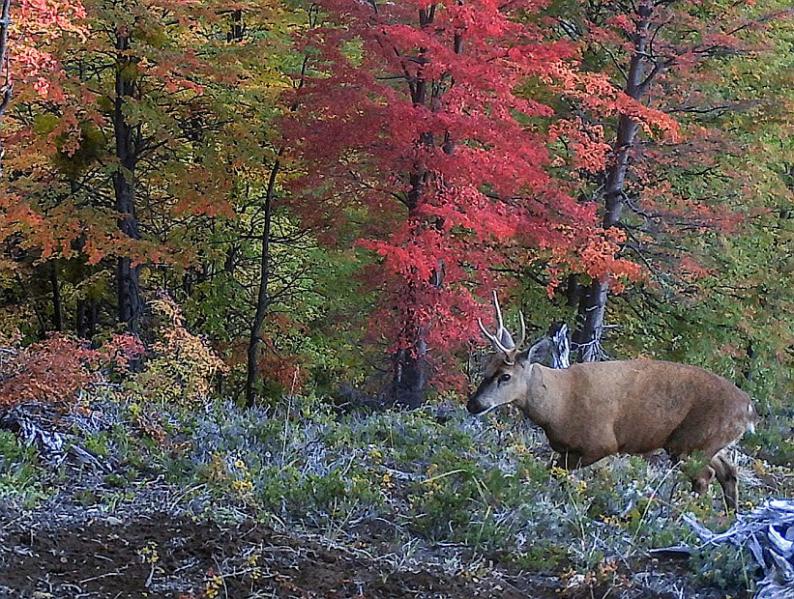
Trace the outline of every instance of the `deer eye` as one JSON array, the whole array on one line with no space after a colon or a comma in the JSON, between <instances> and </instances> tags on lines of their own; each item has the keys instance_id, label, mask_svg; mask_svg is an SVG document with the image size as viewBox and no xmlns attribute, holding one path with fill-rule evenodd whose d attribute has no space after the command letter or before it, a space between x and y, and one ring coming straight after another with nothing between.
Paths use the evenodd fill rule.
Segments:
<instances>
[{"instance_id":1,"label":"deer eye","mask_svg":"<svg viewBox=\"0 0 794 599\"><path fill-rule=\"evenodd\" d=\"M499 376L498 381L499 384L506 382L511 379L511 375L507 373L504 373Z\"/></svg>"}]
</instances>

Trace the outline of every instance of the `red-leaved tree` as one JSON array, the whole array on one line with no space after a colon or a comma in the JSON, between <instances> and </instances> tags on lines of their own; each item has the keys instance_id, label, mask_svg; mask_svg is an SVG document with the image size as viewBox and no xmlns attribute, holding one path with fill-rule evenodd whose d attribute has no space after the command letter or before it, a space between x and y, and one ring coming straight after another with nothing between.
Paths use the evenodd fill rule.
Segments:
<instances>
[{"instance_id":1,"label":"red-leaved tree","mask_svg":"<svg viewBox=\"0 0 794 599\"><path fill-rule=\"evenodd\" d=\"M606 131L608 160L601 171L590 169L570 170L581 182L582 195L598 203L603 228L619 228L630 235L621 250L642 262L658 284L687 286L707 272L692 252L692 238L701 240L708 231L730 232L743 217L737 209L746 210L738 191L752 187L746 173L722 169L720 162L744 151L725 117L757 109L762 102L740 87L719 82L734 69L729 62L739 56L762 58L770 52L764 33L772 23L794 17L794 11L777 3L731 2L698 2L643 0L635 2L584 3L559 21L561 31L580 43L604 84L599 93L577 98L571 109L577 120L587 120L591 127ZM608 277L569 278L568 298L578 305L579 318L574 338L582 361L602 360L608 298L613 287ZM656 126L667 131L661 143L653 138L636 111L638 106L653 112ZM614 90L622 90L618 119L604 113L602 103L614 96ZM561 136L569 138L574 164L588 154L575 148L578 137L561 130Z\"/></svg>"},{"instance_id":2,"label":"red-leaved tree","mask_svg":"<svg viewBox=\"0 0 794 599\"><path fill-rule=\"evenodd\" d=\"M590 95L609 83L578 71L576 44L548 39L539 4L531 1L497 2L492 0L371 2L319 1L326 23L301 37L301 47L311 58L304 83L290 101L297 108L284 127L288 147L303 161L305 173L294 186L295 204L305 221L326 232L325 239L340 237L346 223L360 223L358 245L375 253L374 263L365 270L366 279L378 292L378 305L371 318L370 341L383 344L391 358L391 395L394 400L414 407L422 402L432 376L436 383L451 383L450 369L440 369L446 354L477 335L476 317L482 314L477 295L486 295L494 285L497 268L510 258L527 261L542 257L553 271L562 266L603 277L637 276L638 268L630 262L613 259L622 235L598 226L594 206L579 204L550 173L554 157L548 147L561 133L551 126L555 110L537 99L544 89L575 96ZM650 124L653 113L611 87L599 107L604 113L625 111ZM581 131L581 144L594 150L589 168L601 169L607 157L596 131ZM564 123L569 138L578 123Z\"/></svg>"}]
</instances>

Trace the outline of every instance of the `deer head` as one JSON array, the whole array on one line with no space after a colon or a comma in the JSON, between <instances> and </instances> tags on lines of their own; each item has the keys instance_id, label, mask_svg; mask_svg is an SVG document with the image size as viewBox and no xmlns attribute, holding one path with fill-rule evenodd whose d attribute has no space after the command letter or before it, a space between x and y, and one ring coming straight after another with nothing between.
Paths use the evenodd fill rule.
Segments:
<instances>
[{"instance_id":1,"label":"deer head","mask_svg":"<svg viewBox=\"0 0 794 599\"><path fill-rule=\"evenodd\" d=\"M496 291L493 291L493 303L497 326L495 334L490 332L478 318L478 324L485 337L492 345L494 353L486 363L484 379L468 402L467 409L474 414L483 414L501 405L510 403L526 395L532 363L540 352L549 349L552 340L546 336L526 350L520 350L526 338L526 328L523 314L519 312L521 331L519 343L515 343L511 334L504 325L502 314Z\"/></svg>"}]
</instances>

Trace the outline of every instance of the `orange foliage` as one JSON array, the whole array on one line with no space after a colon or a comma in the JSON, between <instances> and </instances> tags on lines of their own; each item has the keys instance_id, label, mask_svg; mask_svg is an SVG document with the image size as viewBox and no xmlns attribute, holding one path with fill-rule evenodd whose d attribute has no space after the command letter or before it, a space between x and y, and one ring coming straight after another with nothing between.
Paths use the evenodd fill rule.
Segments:
<instances>
[{"instance_id":1,"label":"orange foliage","mask_svg":"<svg viewBox=\"0 0 794 599\"><path fill-rule=\"evenodd\" d=\"M297 356L289 354L285 355L279 352L271 340L264 340L264 349L259 361L259 370L266 379L274 381L282 388L291 394L301 390L306 381L308 373L307 369L302 369Z\"/></svg>"},{"instance_id":2,"label":"orange foliage","mask_svg":"<svg viewBox=\"0 0 794 599\"><path fill-rule=\"evenodd\" d=\"M56 403L65 403L71 401L77 392L100 380L100 368L112 367L123 370L130 360L140 357L143 353L143 346L136 338L129 335L116 335L99 349L91 348L88 342L68 335L54 334L45 340L23 348L7 347L0 350L0 406L12 405L27 401L40 401Z\"/></svg>"}]
</instances>

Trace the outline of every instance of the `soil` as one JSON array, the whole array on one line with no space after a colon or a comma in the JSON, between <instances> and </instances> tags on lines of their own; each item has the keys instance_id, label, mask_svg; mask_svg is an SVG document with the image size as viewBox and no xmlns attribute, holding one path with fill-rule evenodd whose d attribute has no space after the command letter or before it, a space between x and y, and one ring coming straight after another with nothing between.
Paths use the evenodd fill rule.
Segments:
<instances>
[{"instance_id":1,"label":"soil","mask_svg":"<svg viewBox=\"0 0 794 599\"><path fill-rule=\"evenodd\" d=\"M272 596L281 597L415 597L476 596L525 597L509 590L490 592L480 584L453 579L422 571L387 572L375 560L337 549L327 549L314 542L289 538L252 522L222 530L217 524L192 521L185 517L176 520L155 515L150 519L115 525L106 521L95 521L75 529L35 533L19 532L6 541L12 554L0 579L10 597L86 597L138 598L143 597L198 597L211 596L226 597ZM214 578L219 571L224 577Z\"/></svg>"},{"instance_id":2,"label":"soil","mask_svg":"<svg viewBox=\"0 0 794 599\"><path fill-rule=\"evenodd\" d=\"M567 597L572 599L607 596L609 588L560 589L559 579L527 576L509 576L495 570L490 578L480 580L415 569L398 570L380 558L349 547L326 545L317 540L289 536L250 521L228 527L183 516L153 513L126 523L114 518L91 520L75 526L42 526L5 532L0 553L0 597L50 599L163 597L176 599L265 597L306 598L496 597L505 599ZM630 594L631 598L661 598L675 595L648 591Z\"/></svg>"}]
</instances>

